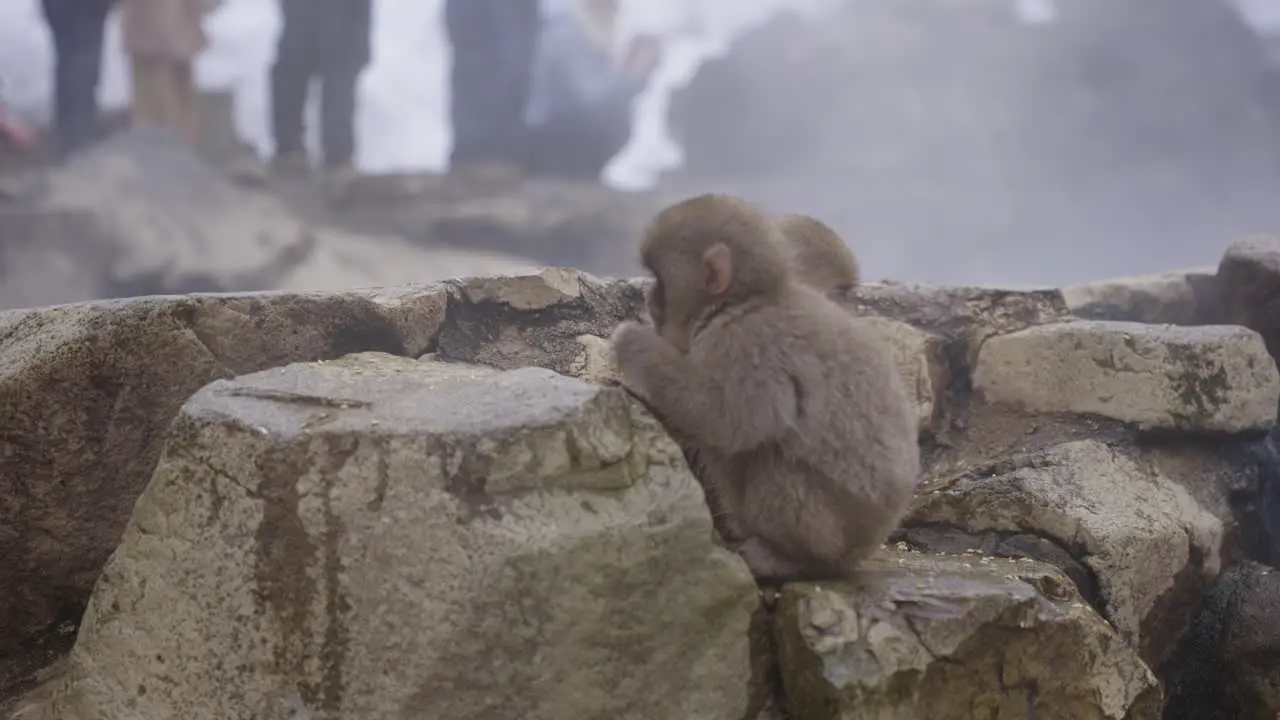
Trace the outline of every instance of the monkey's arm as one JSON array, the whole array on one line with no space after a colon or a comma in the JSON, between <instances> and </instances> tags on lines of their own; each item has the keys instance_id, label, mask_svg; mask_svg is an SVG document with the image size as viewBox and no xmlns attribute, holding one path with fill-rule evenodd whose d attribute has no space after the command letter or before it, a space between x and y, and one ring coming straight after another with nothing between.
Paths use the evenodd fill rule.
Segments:
<instances>
[{"instance_id":1,"label":"monkey's arm","mask_svg":"<svg viewBox=\"0 0 1280 720\"><path fill-rule=\"evenodd\" d=\"M749 450L779 437L793 425L797 417L796 392L788 378L759 371L759 366L746 358L739 358L718 371L691 359L658 335L652 328L628 321L620 325L613 335L615 354L625 384L644 398L670 428L720 452L729 455Z\"/></svg>"}]
</instances>

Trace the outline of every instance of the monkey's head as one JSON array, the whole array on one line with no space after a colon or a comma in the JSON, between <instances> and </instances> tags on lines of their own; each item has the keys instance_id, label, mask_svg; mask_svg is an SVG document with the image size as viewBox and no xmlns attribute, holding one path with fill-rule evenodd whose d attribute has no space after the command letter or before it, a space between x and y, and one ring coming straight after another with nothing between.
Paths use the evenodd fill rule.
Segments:
<instances>
[{"instance_id":1,"label":"monkey's head","mask_svg":"<svg viewBox=\"0 0 1280 720\"><path fill-rule=\"evenodd\" d=\"M763 210L741 199L726 195L706 194L677 203L659 212L646 229L641 251L642 262L656 279L646 299L648 311L659 334L682 351L688 352L695 323L712 307L735 304L756 297L777 295L792 279L792 270L782 249L777 225Z\"/></svg>"},{"instance_id":2,"label":"monkey's head","mask_svg":"<svg viewBox=\"0 0 1280 720\"><path fill-rule=\"evenodd\" d=\"M777 221L798 279L822 293L846 292L860 283L860 266L856 257L840 236L827 224L811 216L799 213L791 213L780 216Z\"/></svg>"}]
</instances>

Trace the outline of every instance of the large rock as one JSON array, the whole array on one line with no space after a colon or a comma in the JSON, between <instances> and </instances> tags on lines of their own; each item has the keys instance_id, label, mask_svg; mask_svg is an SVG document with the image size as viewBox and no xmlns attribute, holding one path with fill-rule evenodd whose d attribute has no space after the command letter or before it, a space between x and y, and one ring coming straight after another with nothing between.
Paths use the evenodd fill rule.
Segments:
<instances>
[{"instance_id":1,"label":"large rock","mask_svg":"<svg viewBox=\"0 0 1280 720\"><path fill-rule=\"evenodd\" d=\"M302 219L273 196L237 187L182 143L162 131L132 130L107 140L49 172L22 212L62 218L72 214L89 218L60 229L55 219L44 222L39 233L25 233L20 225L0 219L0 249L7 261L0 269L0 309L30 306L33 296L38 304L51 304L97 298L169 293L265 290L340 290L353 287L387 286L484 273L507 272L532 268L533 260L493 252L423 249L384 233L360 234ZM88 278L58 274L57 262L65 253L93 276ZM44 273L44 292L38 296L22 284L39 282L34 273ZM77 284L58 288L57 282L70 279Z\"/></svg>"},{"instance_id":2,"label":"large rock","mask_svg":"<svg viewBox=\"0 0 1280 720\"><path fill-rule=\"evenodd\" d=\"M902 321L960 343L959 358L971 364L988 338L1070 318L1070 312L1060 291L1055 289L1033 290L1017 290L981 287L951 287L898 283L863 283L848 292L841 301L858 315L874 315Z\"/></svg>"},{"instance_id":3,"label":"large rock","mask_svg":"<svg viewBox=\"0 0 1280 720\"><path fill-rule=\"evenodd\" d=\"M987 401L1035 413L1088 413L1131 423L1144 430L1173 430L1226 433L1267 430L1274 424L1280 395L1280 376L1257 332L1234 326L1177 327L1102 321L1083 321L1039 326L992 338L983 343L973 377L974 387Z\"/></svg>"},{"instance_id":4,"label":"large rock","mask_svg":"<svg viewBox=\"0 0 1280 720\"><path fill-rule=\"evenodd\" d=\"M1068 306L1074 314L1085 319L1127 321L1160 324L1193 325L1211 323L1215 315L1217 287L1213 268L1209 268L1152 275L1111 279L1065 287L1062 292Z\"/></svg>"},{"instance_id":5,"label":"large rock","mask_svg":"<svg viewBox=\"0 0 1280 720\"><path fill-rule=\"evenodd\" d=\"M1069 580L1056 570L1041 563L958 556L946 557L891 551L871 559L864 569L867 587L855 590L839 584L785 586L777 610L779 661L794 720L841 720L847 718L962 720L977 717L1153 720L1159 717L1160 689L1153 674L1107 623L1082 602Z\"/></svg>"},{"instance_id":6,"label":"large rock","mask_svg":"<svg viewBox=\"0 0 1280 720\"><path fill-rule=\"evenodd\" d=\"M1229 247L1220 262L1217 273L1218 308L1222 322L1245 326L1261 334L1273 358L1280 359L1280 236L1256 235L1240 239Z\"/></svg>"},{"instance_id":7,"label":"large rock","mask_svg":"<svg viewBox=\"0 0 1280 720\"><path fill-rule=\"evenodd\" d=\"M987 533L1026 534L1047 540L1085 568L1087 574L1080 588L1129 643L1142 650L1145 658L1157 664L1170 651L1169 638L1177 638L1189 623L1188 598L1197 597L1216 577L1221 568L1227 511L1206 498L1202 503L1191 490L1161 473L1157 465L1144 458L1132 457L1096 440L1080 440L1043 450L1015 456L952 476L932 479L917 498L906 524L957 528L972 535Z\"/></svg>"},{"instance_id":8,"label":"large rock","mask_svg":"<svg viewBox=\"0 0 1280 720\"><path fill-rule=\"evenodd\" d=\"M742 561L712 542L712 526L699 489L664 432L625 394L531 367L507 373L480 367L365 354L327 363L296 365L209 384L186 404L169 434L164 455L93 595L64 683L36 717L65 720L280 718L301 710L319 717L562 718L742 718L750 666L746 632L758 592Z\"/></svg>"},{"instance_id":9,"label":"large rock","mask_svg":"<svg viewBox=\"0 0 1280 720\"><path fill-rule=\"evenodd\" d=\"M506 370L535 364L565 374L602 378L607 376L607 359L601 357L597 340L604 343L621 320L636 317L643 305L644 283L628 280L601 280L577 271L552 268L534 274L503 278L475 278L459 281L457 294L450 297L449 321L442 329L436 354L442 359L477 363Z\"/></svg>"},{"instance_id":10,"label":"large rock","mask_svg":"<svg viewBox=\"0 0 1280 720\"><path fill-rule=\"evenodd\" d=\"M0 633L0 655L6 655L35 632L78 617L99 571L117 542L137 498L152 472L165 428L191 394L209 381L298 361L335 358L355 351L376 350L414 356L424 353L435 340L446 306L444 286L426 286L333 294L277 294L156 298L65 306L46 310L0 313L0 471Z\"/></svg>"},{"instance_id":11,"label":"large rock","mask_svg":"<svg viewBox=\"0 0 1280 720\"><path fill-rule=\"evenodd\" d=\"M1170 702L1163 720L1197 720L1210 717L1229 717L1244 720L1272 720L1280 715L1280 572L1254 563L1243 563L1224 574L1186 638L1182 651L1181 665L1169 681Z\"/></svg>"}]
</instances>

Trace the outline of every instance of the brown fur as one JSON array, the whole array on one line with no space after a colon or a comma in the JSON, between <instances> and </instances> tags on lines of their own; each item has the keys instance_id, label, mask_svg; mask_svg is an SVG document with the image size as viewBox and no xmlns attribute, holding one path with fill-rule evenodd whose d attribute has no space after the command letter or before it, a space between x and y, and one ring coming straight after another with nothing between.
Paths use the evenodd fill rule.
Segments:
<instances>
[{"instance_id":1,"label":"brown fur","mask_svg":"<svg viewBox=\"0 0 1280 720\"><path fill-rule=\"evenodd\" d=\"M648 303L655 327L626 321L614 333L614 346L623 384L646 402L676 437L693 446L717 525L759 579L779 580L844 578L895 529L913 493L919 470L915 417L901 380L877 334L798 279L786 256L777 224L755 206L726 195L703 195L666 208L649 224L641 257L656 279Z\"/></svg>"},{"instance_id":2,"label":"brown fur","mask_svg":"<svg viewBox=\"0 0 1280 720\"><path fill-rule=\"evenodd\" d=\"M777 222L799 279L822 293L845 292L860 283L860 265L855 255L844 241L830 226L811 216L797 213L782 215Z\"/></svg>"}]
</instances>

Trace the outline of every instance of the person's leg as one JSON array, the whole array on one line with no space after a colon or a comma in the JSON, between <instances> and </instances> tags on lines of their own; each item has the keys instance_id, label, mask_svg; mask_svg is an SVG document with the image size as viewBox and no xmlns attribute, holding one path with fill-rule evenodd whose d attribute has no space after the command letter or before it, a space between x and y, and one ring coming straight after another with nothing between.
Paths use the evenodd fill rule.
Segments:
<instances>
[{"instance_id":1,"label":"person's leg","mask_svg":"<svg viewBox=\"0 0 1280 720\"><path fill-rule=\"evenodd\" d=\"M131 73L131 123L135 128L152 127L163 124L163 90L160 86L163 82L161 63L157 59L134 55L129 58Z\"/></svg>"},{"instance_id":2,"label":"person's leg","mask_svg":"<svg viewBox=\"0 0 1280 720\"><path fill-rule=\"evenodd\" d=\"M533 67L541 25L538 0L500 0L489 7L497 33L494 43L500 75L495 81L498 88L494 95L497 141L505 158L518 159L524 144L525 127L524 118L529 99Z\"/></svg>"},{"instance_id":3,"label":"person's leg","mask_svg":"<svg viewBox=\"0 0 1280 720\"><path fill-rule=\"evenodd\" d=\"M483 11L484 0L445 0L444 23L446 34L452 53L449 77L450 91L449 108L453 139L449 165L453 167L480 159L484 154L486 142L492 134L488 126L492 117L487 107L490 88L486 86L488 77L491 73L491 46L495 42Z\"/></svg>"},{"instance_id":4,"label":"person's leg","mask_svg":"<svg viewBox=\"0 0 1280 720\"><path fill-rule=\"evenodd\" d=\"M103 41L108 5L94 0L44 0L43 9L53 37L56 56L54 114L55 135L61 156L70 155L92 143L97 134L97 88L100 77Z\"/></svg>"},{"instance_id":5,"label":"person's leg","mask_svg":"<svg viewBox=\"0 0 1280 720\"><path fill-rule=\"evenodd\" d=\"M51 125L59 153L68 145L68 137L70 125L69 116L72 106L68 96L72 86L69 76L72 65L68 60L70 45L69 41L71 18L75 10L73 4L76 0L42 0L42 8L49 31L55 55L54 72L54 86Z\"/></svg>"},{"instance_id":6,"label":"person's leg","mask_svg":"<svg viewBox=\"0 0 1280 720\"><path fill-rule=\"evenodd\" d=\"M326 72L322 79L321 110L321 133L324 152L324 164L327 169L343 168L352 164L355 150L355 130L354 123L359 77L362 69L336 68Z\"/></svg>"},{"instance_id":7,"label":"person's leg","mask_svg":"<svg viewBox=\"0 0 1280 720\"><path fill-rule=\"evenodd\" d=\"M355 149L355 116L359 78L370 59L371 3L366 0L316 0L314 4L320 47L325 48L319 71L322 85L320 103L321 138L324 151L324 164L327 169L347 168L353 164Z\"/></svg>"},{"instance_id":8,"label":"person's leg","mask_svg":"<svg viewBox=\"0 0 1280 720\"><path fill-rule=\"evenodd\" d=\"M454 137L449 165L489 161L516 161L533 57L537 42L538 20L537 0L446 0L445 25L452 51L450 112Z\"/></svg>"},{"instance_id":9,"label":"person's leg","mask_svg":"<svg viewBox=\"0 0 1280 720\"><path fill-rule=\"evenodd\" d=\"M313 75L316 50L313 9L307 0L280 0L282 25L277 44L276 56L271 72L271 101L272 127L276 160L301 165L305 160L304 129L304 113L310 81Z\"/></svg>"}]
</instances>

